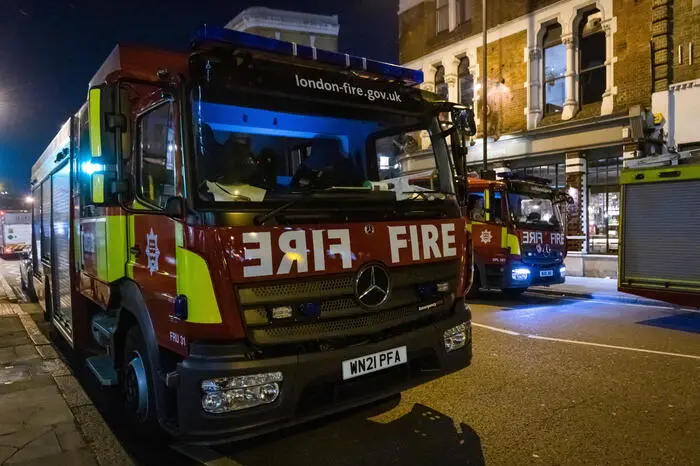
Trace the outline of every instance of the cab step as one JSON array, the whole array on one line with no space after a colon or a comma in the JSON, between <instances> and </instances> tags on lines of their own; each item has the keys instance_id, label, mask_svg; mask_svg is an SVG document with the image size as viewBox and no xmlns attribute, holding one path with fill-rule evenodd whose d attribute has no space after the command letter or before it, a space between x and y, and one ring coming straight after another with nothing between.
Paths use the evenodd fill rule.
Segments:
<instances>
[{"instance_id":1,"label":"cab step","mask_svg":"<svg viewBox=\"0 0 700 466\"><path fill-rule=\"evenodd\" d=\"M117 317L114 315L106 313L99 313L93 317L91 324L92 335L95 342L103 348L107 349L111 346L113 335L116 329L117 323Z\"/></svg>"},{"instance_id":2,"label":"cab step","mask_svg":"<svg viewBox=\"0 0 700 466\"><path fill-rule=\"evenodd\" d=\"M106 355L97 355L86 358L86 362L88 367L98 380L103 386L115 386L118 382L118 376L117 372L114 368L111 358Z\"/></svg>"}]
</instances>

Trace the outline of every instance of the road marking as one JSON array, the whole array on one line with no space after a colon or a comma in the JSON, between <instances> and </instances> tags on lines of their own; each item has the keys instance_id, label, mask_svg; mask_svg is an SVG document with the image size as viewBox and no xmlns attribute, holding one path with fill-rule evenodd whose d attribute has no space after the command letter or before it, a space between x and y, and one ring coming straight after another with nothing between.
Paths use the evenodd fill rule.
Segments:
<instances>
[{"instance_id":1,"label":"road marking","mask_svg":"<svg viewBox=\"0 0 700 466\"><path fill-rule=\"evenodd\" d=\"M480 327L488 329L494 331L510 335L516 336L521 335L520 333L513 331L496 327L493 327L488 325L472 322L472 326Z\"/></svg>"},{"instance_id":2,"label":"road marking","mask_svg":"<svg viewBox=\"0 0 700 466\"><path fill-rule=\"evenodd\" d=\"M197 462L200 464L210 466L243 466L242 464L230 458L222 456L222 455L214 450L207 447L182 443L170 445L172 449Z\"/></svg>"},{"instance_id":3,"label":"road marking","mask_svg":"<svg viewBox=\"0 0 700 466\"><path fill-rule=\"evenodd\" d=\"M700 355L696 355L659 351L640 348L611 345L599 343L565 339L528 334L523 334L509 330L472 322L473 326L485 328L494 331L514 336L522 336L526 338L540 340L581 345L629 351L668 356L700 360Z\"/></svg>"},{"instance_id":4,"label":"road marking","mask_svg":"<svg viewBox=\"0 0 700 466\"><path fill-rule=\"evenodd\" d=\"M628 347L581 341L564 339L534 335L526 335L526 338L575 344L600 347L614 349L646 353L670 356L687 358L700 360L700 355L694 355L659 351L640 348Z\"/></svg>"},{"instance_id":5,"label":"road marking","mask_svg":"<svg viewBox=\"0 0 700 466\"><path fill-rule=\"evenodd\" d=\"M619 305L636 307L640 307L658 309L678 310L682 310L681 308L673 306L668 306L652 304L635 303L619 301L610 301L604 300L597 298L593 298L590 302L611 305Z\"/></svg>"}]
</instances>

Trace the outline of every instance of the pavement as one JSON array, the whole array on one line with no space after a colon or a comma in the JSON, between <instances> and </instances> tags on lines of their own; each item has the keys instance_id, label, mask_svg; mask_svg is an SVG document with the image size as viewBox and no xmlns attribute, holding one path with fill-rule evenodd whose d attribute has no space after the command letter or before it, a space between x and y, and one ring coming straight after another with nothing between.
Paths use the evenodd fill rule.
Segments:
<instances>
[{"instance_id":1,"label":"pavement","mask_svg":"<svg viewBox=\"0 0 700 466\"><path fill-rule=\"evenodd\" d=\"M567 276L565 283L561 284L546 286L538 286L529 288L530 291L558 296L569 296L587 299L596 299L615 302L641 304L652 306L661 306L666 307L671 305L667 303L620 292L617 289L617 280L613 279L592 277L581 277Z\"/></svg>"},{"instance_id":2,"label":"pavement","mask_svg":"<svg viewBox=\"0 0 700 466\"><path fill-rule=\"evenodd\" d=\"M75 378L70 367L56 350L49 334L38 327L43 324L43 313L37 304L18 304L22 297L14 292L15 275L3 273L0 277L0 465L26 466L33 465L89 465L112 466L133 464ZM14 267L11 262L2 261L0 270ZM6 276L13 282L14 286L9 285Z\"/></svg>"}]
</instances>

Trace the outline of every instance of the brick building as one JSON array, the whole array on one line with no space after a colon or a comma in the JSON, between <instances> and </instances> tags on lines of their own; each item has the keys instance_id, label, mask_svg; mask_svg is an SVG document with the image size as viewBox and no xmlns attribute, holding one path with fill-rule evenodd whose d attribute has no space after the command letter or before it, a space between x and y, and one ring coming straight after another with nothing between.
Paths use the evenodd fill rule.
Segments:
<instances>
[{"instance_id":1,"label":"brick building","mask_svg":"<svg viewBox=\"0 0 700 466\"><path fill-rule=\"evenodd\" d=\"M617 274L619 174L623 158L646 146L639 144L654 112L665 129L667 146L682 149L700 147L700 132L690 130L700 111L700 0L488 0L487 101L487 144L490 167L498 171L515 171L550 179L553 186L567 189L576 202L569 209L567 230L569 253L566 266L572 275L613 276ZM399 0L399 28L400 62L425 71L424 87L449 99L475 106L478 128L482 128L481 114L482 44L482 0ZM468 161L477 169L481 161L483 136L479 134Z\"/></svg>"},{"instance_id":2,"label":"brick building","mask_svg":"<svg viewBox=\"0 0 700 466\"><path fill-rule=\"evenodd\" d=\"M338 45L339 24L337 15L330 16L260 7L251 7L241 12L226 25L227 28L259 35L331 51L337 51Z\"/></svg>"}]
</instances>

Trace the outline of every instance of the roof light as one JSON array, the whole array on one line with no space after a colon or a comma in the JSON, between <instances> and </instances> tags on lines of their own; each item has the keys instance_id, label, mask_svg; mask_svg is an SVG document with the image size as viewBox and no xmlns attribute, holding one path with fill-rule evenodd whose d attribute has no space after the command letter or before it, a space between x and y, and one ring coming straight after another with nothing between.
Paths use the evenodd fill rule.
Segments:
<instances>
[{"instance_id":1,"label":"roof light","mask_svg":"<svg viewBox=\"0 0 700 466\"><path fill-rule=\"evenodd\" d=\"M404 67L388 63L356 56L323 50L288 42L237 31L217 26L204 25L195 32L192 38L192 44L195 49L204 43L221 43L236 47L240 47L288 56L293 56L356 71L364 71L383 76L387 78L398 79L407 84L418 84L423 82L423 71Z\"/></svg>"}]
</instances>

